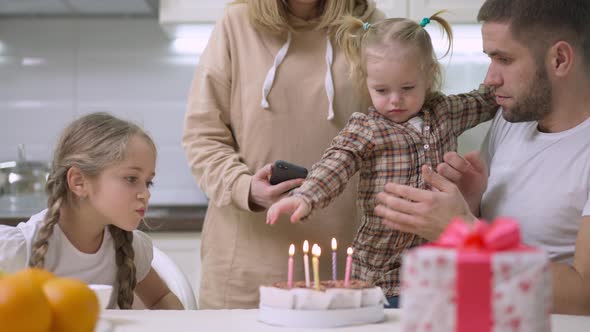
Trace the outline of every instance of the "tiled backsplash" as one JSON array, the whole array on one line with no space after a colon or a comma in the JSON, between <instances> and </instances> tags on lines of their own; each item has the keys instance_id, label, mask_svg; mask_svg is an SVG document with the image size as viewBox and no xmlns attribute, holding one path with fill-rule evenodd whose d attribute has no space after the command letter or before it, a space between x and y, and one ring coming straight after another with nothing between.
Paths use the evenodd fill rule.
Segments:
<instances>
[{"instance_id":1,"label":"tiled backsplash","mask_svg":"<svg viewBox=\"0 0 590 332\"><path fill-rule=\"evenodd\" d=\"M158 205L206 204L206 198L198 188L189 170L180 142L188 89L198 60L198 52L188 52L166 36L155 20L132 18L95 18L75 19L3 18L0 22L0 161L16 159L18 144L25 143L28 159L47 160L51 158L52 150L61 129L76 116L95 111L107 111L143 125L154 138L158 147L158 158L156 184L152 192L152 203ZM472 90L483 79L487 63L481 52L481 43L470 41L476 51L459 45L450 61L443 60L447 73L444 91L450 93ZM461 149L465 151L477 148L486 128L480 128L461 139ZM472 27L465 30L467 36L479 36L479 30ZM211 26L203 26L204 31L209 31ZM202 42L195 48L201 50Z\"/></svg>"}]
</instances>

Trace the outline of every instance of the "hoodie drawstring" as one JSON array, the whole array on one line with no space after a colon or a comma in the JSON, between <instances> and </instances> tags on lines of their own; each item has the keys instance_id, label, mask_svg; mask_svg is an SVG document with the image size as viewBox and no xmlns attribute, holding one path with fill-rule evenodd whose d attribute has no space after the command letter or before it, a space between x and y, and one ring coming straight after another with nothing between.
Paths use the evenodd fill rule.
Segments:
<instances>
[{"instance_id":1,"label":"hoodie drawstring","mask_svg":"<svg viewBox=\"0 0 590 332\"><path fill-rule=\"evenodd\" d=\"M329 35L326 40L326 63L327 67L325 79L325 89L328 99L329 103L328 110L328 115L327 120L332 120L334 117L333 103L334 97L334 87L331 68L333 59L333 49L330 40Z\"/></svg>"},{"instance_id":2,"label":"hoodie drawstring","mask_svg":"<svg viewBox=\"0 0 590 332\"><path fill-rule=\"evenodd\" d=\"M284 59L290 45L291 41L291 32L288 32L287 40L277 53L273 62L272 66L269 70L264 81L262 89L262 96L261 107L265 109L269 109L269 104L267 98L270 91L274 82L276 71Z\"/></svg>"},{"instance_id":3,"label":"hoodie drawstring","mask_svg":"<svg viewBox=\"0 0 590 332\"><path fill-rule=\"evenodd\" d=\"M268 96L275 80L276 72L278 68L283 61L289 48L291 41L291 32L289 32L285 43L279 50L276 55L272 66L267 73L262 88L262 94L261 107L267 110L270 106L268 100ZM328 115L327 119L331 121L334 117L333 103L334 97L334 86L331 67L333 60L333 48L329 36L327 36L326 43L326 53L325 58L327 67L325 79L325 89L329 102Z\"/></svg>"}]
</instances>

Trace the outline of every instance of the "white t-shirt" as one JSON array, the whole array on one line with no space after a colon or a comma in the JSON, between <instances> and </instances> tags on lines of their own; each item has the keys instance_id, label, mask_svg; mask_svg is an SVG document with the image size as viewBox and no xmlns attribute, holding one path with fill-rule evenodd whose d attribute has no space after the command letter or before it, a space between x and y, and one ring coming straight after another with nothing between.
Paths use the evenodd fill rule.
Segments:
<instances>
[{"instance_id":1,"label":"white t-shirt","mask_svg":"<svg viewBox=\"0 0 590 332\"><path fill-rule=\"evenodd\" d=\"M552 260L572 264L576 239L581 218L590 214L590 119L569 130L557 133L544 133L537 130L538 122L508 123L498 111L482 147L482 156L486 159L490 169L487 189L482 199L481 212L484 219L490 221L499 216L514 217L520 224L524 243L545 249Z\"/></svg>"},{"instance_id":2,"label":"white t-shirt","mask_svg":"<svg viewBox=\"0 0 590 332\"><path fill-rule=\"evenodd\" d=\"M115 255L114 243L109 231L105 229L102 244L96 253L90 254L81 252L71 244L57 223L54 228L48 243L48 250L45 257L44 268L52 272L56 275L77 278L89 284L106 284L114 286L113 294L117 294L117 270ZM15 227L4 226L0 225L0 270L11 273L27 267L31 254L32 245L35 240L35 234L40 227L47 209L33 216L25 223L20 223ZM151 267L153 255L153 248L151 240L146 234L140 231L134 231L132 244L135 254L136 277L138 282L145 278ZM109 308L115 308L116 296L112 295Z\"/></svg>"}]
</instances>

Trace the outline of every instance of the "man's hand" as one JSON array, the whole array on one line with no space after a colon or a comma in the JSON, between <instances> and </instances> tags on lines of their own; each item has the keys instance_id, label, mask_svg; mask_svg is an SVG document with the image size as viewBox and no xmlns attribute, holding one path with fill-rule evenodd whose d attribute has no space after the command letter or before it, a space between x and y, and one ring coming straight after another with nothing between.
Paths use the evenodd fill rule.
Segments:
<instances>
[{"instance_id":1,"label":"man's hand","mask_svg":"<svg viewBox=\"0 0 590 332\"><path fill-rule=\"evenodd\" d=\"M487 187L488 170L484 160L480 156L479 151L473 151L466 154L463 158L457 152L448 152L443 156L444 162L437 166L437 172L452 182L458 187L468 204L473 215L479 216L480 212L480 205L483 194Z\"/></svg>"},{"instance_id":2,"label":"man's hand","mask_svg":"<svg viewBox=\"0 0 590 332\"><path fill-rule=\"evenodd\" d=\"M377 204L374 213L383 218L383 224L399 231L416 234L428 240L435 240L442 232L454 217L460 217L469 222L475 221L475 217L470 213L469 208L461 193L455 184L423 165L422 172L425 180L434 190L427 190L391 183L385 184L385 191L377 195Z\"/></svg>"},{"instance_id":3,"label":"man's hand","mask_svg":"<svg viewBox=\"0 0 590 332\"><path fill-rule=\"evenodd\" d=\"M254 175L251 182L249 200L252 210L263 210L267 208L284 196L285 196L288 191L299 186L303 183L304 179L295 179L286 181L272 186L268 180L271 172L271 164L267 164L258 170Z\"/></svg>"},{"instance_id":4,"label":"man's hand","mask_svg":"<svg viewBox=\"0 0 590 332\"><path fill-rule=\"evenodd\" d=\"M290 221L293 223L297 222L306 216L311 212L311 207L306 203L304 199L294 196L286 197L275 203L270 207L267 213L266 223L271 225L275 223L278 218L281 214L291 214Z\"/></svg>"}]
</instances>

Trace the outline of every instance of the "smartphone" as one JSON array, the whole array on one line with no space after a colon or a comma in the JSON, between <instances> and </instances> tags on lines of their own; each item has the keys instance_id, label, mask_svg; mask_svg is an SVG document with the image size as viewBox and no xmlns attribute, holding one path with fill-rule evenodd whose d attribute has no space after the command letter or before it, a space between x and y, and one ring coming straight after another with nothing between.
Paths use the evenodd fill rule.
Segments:
<instances>
[{"instance_id":1,"label":"smartphone","mask_svg":"<svg viewBox=\"0 0 590 332\"><path fill-rule=\"evenodd\" d=\"M271 166L271 176L269 182L273 185L289 180L299 178L306 178L308 171L306 168L282 160L278 160Z\"/></svg>"}]
</instances>

